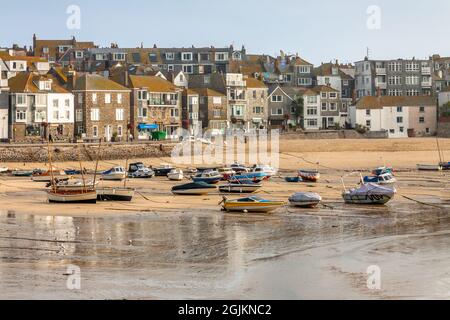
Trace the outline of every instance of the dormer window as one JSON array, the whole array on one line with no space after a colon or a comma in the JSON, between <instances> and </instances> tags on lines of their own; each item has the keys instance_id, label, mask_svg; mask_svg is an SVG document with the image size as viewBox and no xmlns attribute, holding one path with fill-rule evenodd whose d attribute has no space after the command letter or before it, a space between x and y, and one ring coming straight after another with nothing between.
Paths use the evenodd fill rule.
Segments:
<instances>
[{"instance_id":1,"label":"dormer window","mask_svg":"<svg viewBox=\"0 0 450 320\"><path fill-rule=\"evenodd\" d=\"M185 61L191 61L193 58L193 54L190 52L183 52L182 55L182 60Z\"/></svg>"},{"instance_id":2,"label":"dormer window","mask_svg":"<svg viewBox=\"0 0 450 320\"><path fill-rule=\"evenodd\" d=\"M84 54L83 51L76 51L75 54L75 58L79 59L83 58Z\"/></svg>"},{"instance_id":3,"label":"dormer window","mask_svg":"<svg viewBox=\"0 0 450 320\"><path fill-rule=\"evenodd\" d=\"M216 53L215 57L216 61L227 61L228 59L228 53L226 52L218 52L220 53Z\"/></svg>"},{"instance_id":4,"label":"dormer window","mask_svg":"<svg viewBox=\"0 0 450 320\"><path fill-rule=\"evenodd\" d=\"M125 55L126 57L125 53L114 53L113 56L113 60L116 61L125 61Z\"/></svg>"},{"instance_id":5,"label":"dormer window","mask_svg":"<svg viewBox=\"0 0 450 320\"><path fill-rule=\"evenodd\" d=\"M49 80L43 80L39 81L39 90L46 91L52 90L51 89L51 81Z\"/></svg>"},{"instance_id":6,"label":"dormer window","mask_svg":"<svg viewBox=\"0 0 450 320\"><path fill-rule=\"evenodd\" d=\"M168 52L165 54L166 60L174 60L175 54L172 52Z\"/></svg>"}]
</instances>

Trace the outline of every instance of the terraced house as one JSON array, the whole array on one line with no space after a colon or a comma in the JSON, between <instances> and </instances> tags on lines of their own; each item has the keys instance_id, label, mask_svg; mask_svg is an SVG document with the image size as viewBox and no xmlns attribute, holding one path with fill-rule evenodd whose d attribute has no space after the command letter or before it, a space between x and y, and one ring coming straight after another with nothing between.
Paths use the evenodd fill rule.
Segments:
<instances>
[{"instance_id":1,"label":"terraced house","mask_svg":"<svg viewBox=\"0 0 450 320\"><path fill-rule=\"evenodd\" d=\"M165 131L169 138L174 138L178 129L181 127L181 102L182 90L170 82L158 76L143 76L129 75L125 84L131 91L130 127L134 135L137 139L146 140L150 139L153 131Z\"/></svg>"},{"instance_id":2,"label":"terraced house","mask_svg":"<svg viewBox=\"0 0 450 320\"><path fill-rule=\"evenodd\" d=\"M192 88L190 89L198 93L199 97L199 119L204 130L211 130L212 133L219 134L223 134L228 126L227 105L227 101L226 94L217 91L212 89L206 88Z\"/></svg>"},{"instance_id":3,"label":"terraced house","mask_svg":"<svg viewBox=\"0 0 450 320\"><path fill-rule=\"evenodd\" d=\"M74 126L74 99L73 94L68 91L59 84L57 79L50 75L42 75L36 72L21 72L9 80L10 98L10 113L9 118L10 128L9 136L14 141L28 141L39 140L48 138L50 134L54 140L61 140L68 141L73 138Z\"/></svg>"},{"instance_id":4,"label":"terraced house","mask_svg":"<svg viewBox=\"0 0 450 320\"><path fill-rule=\"evenodd\" d=\"M127 134L130 121L130 90L122 85L96 74L85 74L76 78L73 87L73 93L75 97L75 133L77 137L90 141L91 140L95 141L100 139L107 142L112 141L122 141L128 138Z\"/></svg>"},{"instance_id":5,"label":"terraced house","mask_svg":"<svg viewBox=\"0 0 450 320\"><path fill-rule=\"evenodd\" d=\"M251 77L245 77L246 84L247 96L247 109L248 129L266 129L268 126L268 88L263 82Z\"/></svg>"},{"instance_id":6,"label":"terraced house","mask_svg":"<svg viewBox=\"0 0 450 320\"><path fill-rule=\"evenodd\" d=\"M268 91L268 121L271 128L276 129L282 129L286 130L290 128L297 127L301 125L300 117L303 116L297 108L296 102L302 97L306 89L306 88L288 86L272 85Z\"/></svg>"}]
</instances>

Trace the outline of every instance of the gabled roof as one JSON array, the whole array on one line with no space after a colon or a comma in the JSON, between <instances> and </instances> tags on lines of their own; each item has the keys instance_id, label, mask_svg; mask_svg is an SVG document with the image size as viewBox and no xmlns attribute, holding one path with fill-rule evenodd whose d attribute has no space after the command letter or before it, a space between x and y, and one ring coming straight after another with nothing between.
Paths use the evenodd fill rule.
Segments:
<instances>
[{"instance_id":1,"label":"gabled roof","mask_svg":"<svg viewBox=\"0 0 450 320\"><path fill-rule=\"evenodd\" d=\"M246 84L247 84L247 88L259 88L264 89L268 87L261 81L253 77L247 77L249 78L245 78Z\"/></svg>"},{"instance_id":2,"label":"gabled roof","mask_svg":"<svg viewBox=\"0 0 450 320\"><path fill-rule=\"evenodd\" d=\"M26 61L28 66L30 66L34 63L41 62L49 62L44 58L43 58L35 56L10 56L8 52L0 51L0 59L4 61Z\"/></svg>"},{"instance_id":3,"label":"gabled roof","mask_svg":"<svg viewBox=\"0 0 450 320\"><path fill-rule=\"evenodd\" d=\"M151 92L168 92L173 93L179 90L174 84L158 76L143 76L129 75L129 86L132 88L147 88Z\"/></svg>"},{"instance_id":4,"label":"gabled roof","mask_svg":"<svg viewBox=\"0 0 450 320\"><path fill-rule=\"evenodd\" d=\"M108 79L102 76L95 74L85 74L82 76L77 78L75 84L74 91L83 91L87 90L92 91L92 90L105 91L129 91L129 89L125 87L114 81Z\"/></svg>"},{"instance_id":5,"label":"gabled roof","mask_svg":"<svg viewBox=\"0 0 450 320\"><path fill-rule=\"evenodd\" d=\"M317 95L321 93L322 92L339 92L339 91L329 86L321 85L310 88L308 89L302 94L307 95Z\"/></svg>"},{"instance_id":6,"label":"gabled roof","mask_svg":"<svg viewBox=\"0 0 450 320\"><path fill-rule=\"evenodd\" d=\"M429 96L378 96L380 97L372 96L365 96L360 99L356 104L356 109L380 109L384 107L388 107L403 106L407 107L410 106L436 106L436 102L435 99Z\"/></svg>"},{"instance_id":7,"label":"gabled roof","mask_svg":"<svg viewBox=\"0 0 450 320\"><path fill-rule=\"evenodd\" d=\"M284 90L287 87L281 87L281 86L277 84L270 87L269 90L268 98L270 98L277 89L278 89L286 96L291 100L294 100L294 98Z\"/></svg>"},{"instance_id":8,"label":"gabled roof","mask_svg":"<svg viewBox=\"0 0 450 320\"><path fill-rule=\"evenodd\" d=\"M22 72L17 75L9 80L8 84L11 92L16 93L70 93L61 86L56 78L48 74L46 75L40 75L36 73L30 72ZM52 80L51 90L40 90L38 86L38 81L47 81Z\"/></svg>"},{"instance_id":9,"label":"gabled roof","mask_svg":"<svg viewBox=\"0 0 450 320\"><path fill-rule=\"evenodd\" d=\"M295 57L293 63L296 66L306 65L313 66L313 64L312 64L300 57Z\"/></svg>"}]
</instances>

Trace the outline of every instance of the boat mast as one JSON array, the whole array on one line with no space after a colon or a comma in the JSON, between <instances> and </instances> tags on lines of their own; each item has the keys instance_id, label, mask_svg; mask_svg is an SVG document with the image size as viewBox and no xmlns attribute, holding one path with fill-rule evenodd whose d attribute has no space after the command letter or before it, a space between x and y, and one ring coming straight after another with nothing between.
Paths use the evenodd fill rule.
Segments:
<instances>
[{"instance_id":1,"label":"boat mast","mask_svg":"<svg viewBox=\"0 0 450 320\"><path fill-rule=\"evenodd\" d=\"M440 166L443 162L443 157L441 153L440 145L439 144L439 140L437 136L436 135L436 140L438 152L439 158L439 164Z\"/></svg>"},{"instance_id":2,"label":"boat mast","mask_svg":"<svg viewBox=\"0 0 450 320\"><path fill-rule=\"evenodd\" d=\"M87 192L86 182L83 168L81 159L80 152L78 152L79 162L81 173L83 184L83 191L86 192Z\"/></svg>"},{"instance_id":3,"label":"boat mast","mask_svg":"<svg viewBox=\"0 0 450 320\"><path fill-rule=\"evenodd\" d=\"M124 187L125 189L127 184L128 170L127 172L128 164L128 155L127 153L125 168L125 176L124 183Z\"/></svg>"},{"instance_id":4,"label":"boat mast","mask_svg":"<svg viewBox=\"0 0 450 320\"><path fill-rule=\"evenodd\" d=\"M48 157L50 170L51 180L51 186L54 193L56 190L56 188L54 178L53 170L52 159L50 147L50 142L48 138L47 143Z\"/></svg>"},{"instance_id":5,"label":"boat mast","mask_svg":"<svg viewBox=\"0 0 450 320\"><path fill-rule=\"evenodd\" d=\"M98 167L100 155L101 147L101 138L99 142L98 149L96 163L94 175L93 185L95 186L97 174Z\"/></svg>"}]
</instances>

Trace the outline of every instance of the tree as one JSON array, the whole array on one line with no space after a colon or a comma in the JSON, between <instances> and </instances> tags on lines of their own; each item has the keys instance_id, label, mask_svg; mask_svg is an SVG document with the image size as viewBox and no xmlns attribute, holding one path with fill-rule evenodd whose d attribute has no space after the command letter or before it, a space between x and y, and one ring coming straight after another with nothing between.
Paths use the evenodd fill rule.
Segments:
<instances>
[{"instance_id":1,"label":"tree","mask_svg":"<svg viewBox=\"0 0 450 320\"><path fill-rule=\"evenodd\" d=\"M302 96L298 96L300 97L296 97L292 102L292 107L294 108L295 112L294 112L297 123L300 123L303 118L304 106L304 100Z\"/></svg>"}]
</instances>

